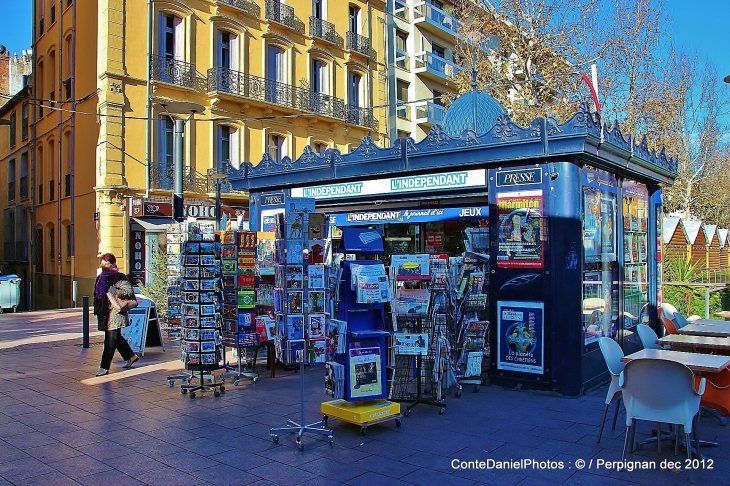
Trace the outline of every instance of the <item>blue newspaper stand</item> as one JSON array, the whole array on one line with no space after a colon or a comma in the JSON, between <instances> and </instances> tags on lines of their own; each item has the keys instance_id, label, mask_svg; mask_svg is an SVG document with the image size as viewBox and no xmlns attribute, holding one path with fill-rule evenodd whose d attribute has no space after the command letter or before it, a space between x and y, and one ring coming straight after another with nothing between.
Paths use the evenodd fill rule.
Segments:
<instances>
[{"instance_id":1,"label":"blue newspaper stand","mask_svg":"<svg viewBox=\"0 0 730 486\"><path fill-rule=\"evenodd\" d=\"M10 274L12 275L6 275L0 276L0 314L6 310L9 310L16 313L20 296L20 285L21 279L16 275Z\"/></svg>"}]
</instances>

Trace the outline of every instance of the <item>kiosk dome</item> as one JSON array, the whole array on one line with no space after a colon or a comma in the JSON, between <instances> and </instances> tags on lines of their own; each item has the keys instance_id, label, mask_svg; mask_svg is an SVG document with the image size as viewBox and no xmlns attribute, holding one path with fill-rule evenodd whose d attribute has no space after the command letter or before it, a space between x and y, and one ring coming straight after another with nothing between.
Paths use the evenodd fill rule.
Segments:
<instances>
[{"instance_id":1,"label":"kiosk dome","mask_svg":"<svg viewBox=\"0 0 730 486\"><path fill-rule=\"evenodd\" d=\"M507 114L506 110L492 97L483 91L472 90L461 95L456 99L445 113L442 126L443 130L452 137L458 138L464 130L471 130L478 134L483 134L493 127L498 116Z\"/></svg>"}]
</instances>

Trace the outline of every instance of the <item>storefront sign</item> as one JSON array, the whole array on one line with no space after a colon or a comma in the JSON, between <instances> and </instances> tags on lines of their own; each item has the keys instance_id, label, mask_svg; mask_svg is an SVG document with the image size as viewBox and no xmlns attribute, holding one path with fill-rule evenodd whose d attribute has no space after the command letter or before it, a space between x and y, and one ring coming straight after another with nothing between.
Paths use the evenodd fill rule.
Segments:
<instances>
[{"instance_id":1,"label":"storefront sign","mask_svg":"<svg viewBox=\"0 0 730 486\"><path fill-rule=\"evenodd\" d=\"M344 198L416 192L452 190L458 190L467 188L480 187L484 188L486 183L486 169L480 169L454 172L418 175L364 181L333 184L291 189L291 197L310 197L318 200L340 198Z\"/></svg>"},{"instance_id":2,"label":"storefront sign","mask_svg":"<svg viewBox=\"0 0 730 486\"><path fill-rule=\"evenodd\" d=\"M544 374L544 349L545 345L544 318L544 304L539 302L498 301L498 327L497 331L498 369L538 374Z\"/></svg>"},{"instance_id":3,"label":"storefront sign","mask_svg":"<svg viewBox=\"0 0 730 486\"><path fill-rule=\"evenodd\" d=\"M132 217L143 217L147 216L172 218L172 202L167 202L151 201L144 198L132 198L132 202L130 211ZM198 219L216 219L216 209L215 204L203 204L205 203L191 204L185 202L184 207L184 211L185 217L192 217ZM242 207L233 207L226 205L221 205L222 212L221 216L226 215L229 219L236 220L238 216L243 216L246 220L248 215L248 210Z\"/></svg>"},{"instance_id":4,"label":"storefront sign","mask_svg":"<svg viewBox=\"0 0 730 486\"><path fill-rule=\"evenodd\" d=\"M502 193L496 197L499 223L499 242L497 258L497 268L544 268L544 244L543 203L542 191L524 191L520 192Z\"/></svg>"},{"instance_id":5,"label":"storefront sign","mask_svg":"<svg viewBox=\"0 0 730 486\"><path fill-rule=\"evenodd\" d=\"M339 226L337 227L375 224L409 223L428 222L463 219L488 219L488 206L479 207L449 208L426 208L364 212L355 212L330 215L330 225Z\"/></svg>"},{"instance_id":6,"label":"storefront sign","mask_svg":"<svg viewBox=\"0 0 730 486\"><path fill-rule=\"evenodd\" d=\"M284 204L285 196L283 192L277 193L262 193L260 196L260 205L265 206L282 205Z\"/></svg>"},{"instance_id":7,"label":"storefront sign","mask_svg":"<svg viewBox=\"0 0 730 486\"><path fill-rule=\"evenodd\" d=\"M542 172L540 168L535 168L533 169L514 170L506 171L498 171L496 174L496 183L497 187L518 186L532 184L542 184Z\"/></svg>"},{"instance_id":8,"label":"storefront sign","mask_svg":"<svg viewBox=\"0 0 730 486\"><path fill-rule=\"evenodd\" d=\"M145 231L141 230L130 231L130 251L130 268L127 275L135 286L138 282L145 283Z\"/></svg>"}]
</instances>

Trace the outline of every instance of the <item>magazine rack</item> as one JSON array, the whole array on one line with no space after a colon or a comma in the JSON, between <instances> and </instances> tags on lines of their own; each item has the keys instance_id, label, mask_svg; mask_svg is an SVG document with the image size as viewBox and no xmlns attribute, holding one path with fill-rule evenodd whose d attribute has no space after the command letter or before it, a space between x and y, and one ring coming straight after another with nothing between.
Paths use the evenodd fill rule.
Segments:
<instances>
[{"instance_id":1,"label":"magazine rack","mask_svg":"<svg viewBox=\"0 0 730 486\"><path fill-rule=\"evenodd\" d=\"M391 334L385 330L385 315L383 299L380 288L366 277L353 279L353 271L372 265L383 265L379 260L343 260L337 281L337 319L346 324L344 352L331 357L332 361L343 370L344 380L342 397L334 396L335 400L322 403L321 409L325 423L332 417L361 426L361 434L365 434L368 426L388 420L395 420L397 426L401 425L399 404L382 399L387 396L386 375L386 340ZM344 228L339 251L344 254L367 255L376 255L383 252L382 234L376 230L357 228ZM363 298L362 292L375 292L372 300ZM389 294L386 274L382 273L386 290L386 299ZM355 291L352 285L357 280ZM358 301L358 291L362 297Z\"/></svg>"}]
</instances>

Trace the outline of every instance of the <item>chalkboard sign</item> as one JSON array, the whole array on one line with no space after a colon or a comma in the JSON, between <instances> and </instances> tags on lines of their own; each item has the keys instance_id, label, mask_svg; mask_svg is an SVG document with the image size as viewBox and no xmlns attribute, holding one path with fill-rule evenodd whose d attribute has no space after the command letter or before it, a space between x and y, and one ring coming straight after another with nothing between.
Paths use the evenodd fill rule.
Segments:
<instances>
[{"instance_id":1,"label":"chalkboard sign","mask_svg":"<svg viewBox=\"0 0 730 486\"><path fill-rule=\"evenodd\" d=\"M155 307L138 307L128 311L129 326L122 329L122 334L127 341L134 352L139 353L144 356L146 346L162 346L164 352L164 346ZM151 334L149 331L150 324L153 324Z\"/></svg>"}]
</instances>

